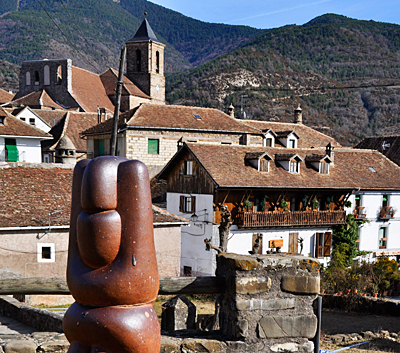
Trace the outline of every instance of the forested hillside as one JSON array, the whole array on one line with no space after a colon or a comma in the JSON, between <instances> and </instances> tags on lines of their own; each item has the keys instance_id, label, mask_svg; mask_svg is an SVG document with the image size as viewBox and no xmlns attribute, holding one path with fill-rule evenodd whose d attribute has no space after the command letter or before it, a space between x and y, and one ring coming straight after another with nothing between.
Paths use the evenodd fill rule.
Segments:
<instances>
[{"instance_id":1,"label":"forested hillside","mask_svg":"<svg viewBox=\"0 0 400 353\"><path fill-rule=\"evenodd\" d=\"M244 46L187 72L169 77L167 95L169 103L203 105L224 109L233 102L238 116L266 120L291 121L293 108L301 102L306 123L334 136L343 144L350 145L367 135L399 133L398 118L400 111L400 101L399 88L373 87L394 83L400 85L400 26L369 21L359 21L336 15L323 15L302 26L288 26L268 31ZM364 87L370 88L349 89L349 87Z\"/></svg>"}]
</instances>

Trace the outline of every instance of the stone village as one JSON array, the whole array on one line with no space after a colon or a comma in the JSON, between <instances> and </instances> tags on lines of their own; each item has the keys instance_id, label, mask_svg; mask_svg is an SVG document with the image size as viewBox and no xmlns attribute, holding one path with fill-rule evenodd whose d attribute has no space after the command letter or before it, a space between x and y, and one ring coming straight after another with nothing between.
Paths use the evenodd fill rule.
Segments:
<instances>
[{"instance_id":1,"label":"stone village","mask_svg":"<svg viewBox=\"0 0 400 353\"><path fill-rule=\"evenodd\" d=\"M314 260L303 260L311 256L326 265L330 260L332 245L332 226L346 223L347 213L369 222L359 227L359 250L368 251L370 261L383 254L396 259L400 258L400 218L396 213L400 208L400 169L397 164L372 146L343 147L332 138L304 125L301 106L294 102L293 123L284 123L236 119L233 105L226 112L208 108L165 105L164 48L145 19L132 39L127 41L127 69L123 81L120 118L118 124L118 156L141 160L149 170L153 195L153 220L156 254L160 276L212 276L225 269L237 286L221 305L224 320L235 322L237 326L225 324L226 336L232 338L243 337L250 346L258 338L273 338L275 345L283 344L284 337L278 331L283 327L294 334L296 347L305 352L313 351L308 340L314 337L317 324L312 309L314 297L319 291ZM24 61L21 67L18 92L14 97L5 92L0 95L0 170L1 176L0 254L3 260L0 277L63 277L66 269L73 168L77 161L109 154L117 72L112 68L99 75L73 66L70 59ZM267 278L251 294L263 292L266 287L274 289L256 300L248 295L248 287L241 288L241 262L234 256L277 253L293 255L276 257L281 270L275 279ZM251 310L267 304L271 295L281 291L295 296L274 303L273 309L282 320L277 326ZM226 249L228 253L217 267L216 255L221 243L219 228L223 219L222 208L230 212L231 226ZM304 283L295 276L297 270L309 272L311 280ZM236 300L235 295L240 297L240 312L235 314L227 309ZM248 260L246 270L262 271L253 260ZM269 258L264 256L262 268L271 266ZM288 309L294 311L290 316L282 313ZM300 304L306 308L301 314L298 308ZM256 277L250 277L248 281L258 282Z\"/></svg>"}]
</instances>

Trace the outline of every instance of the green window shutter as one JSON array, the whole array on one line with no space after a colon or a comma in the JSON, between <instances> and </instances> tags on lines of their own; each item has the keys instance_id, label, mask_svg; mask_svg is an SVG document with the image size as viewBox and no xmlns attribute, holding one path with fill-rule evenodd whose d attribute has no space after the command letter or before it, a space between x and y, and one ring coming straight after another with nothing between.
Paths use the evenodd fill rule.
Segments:
<instances>
[{"instance_id":1,"label":"green window shutter","mask_svg":"<svg viewBox=\"0 0 400 353\"><path fill-rule=\"evenodd\" d=\"M17 162L19 159L19 155L18 150L16 144L16 140L14 139L5 139L5 143L7 152L7 160L11 162Z\"/></svg>"},{"instance_id":2,"label":"green window shutter","mask_svg":"<svg viewBox=\"0 0 400 353\"><path fill-rule=\"evenodd\" d=\"M105 155L104 150L104 140L99 140L99 156L103 156Z\"/></svg>"},{"instance_id":3,"label":"green window shutter","mask_svg":"<svg viewBox=\"0 0 400 353\"><path fill-rule=\"evenodd\" d=\"M157 139L148 139L148 154L159 154L159 140Z\"/></svg>"}]
</instances>

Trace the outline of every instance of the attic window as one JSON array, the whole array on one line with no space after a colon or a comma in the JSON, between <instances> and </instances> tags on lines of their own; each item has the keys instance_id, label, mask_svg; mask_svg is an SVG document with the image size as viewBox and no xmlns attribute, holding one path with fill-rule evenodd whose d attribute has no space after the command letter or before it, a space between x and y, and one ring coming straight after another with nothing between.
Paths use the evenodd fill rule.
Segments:
<instances>
[{"instance_id":1,"label":"attic window","mask_svg":"<svg viewBox=\"0 0 400 353\"><path fill-rule=\"evenodd\" d=\"M325 175L329 174L329 163L323 162L321 162L320 165L320 174L325 174Z\"/></svg>"},{"instance_id":2,"label":"attic window","mask_svg":"<svg viewBox=\"0 0 400 353\"><path fill-rule=\"evenodd\" d=\"M376 173L376 170L372 167L368 167L370 171Z\"/></svg>"},{"instance_id":3,"label":"attic window","mask_svg":"<svg viewBox=\"0 0 400 353\"><path fill-rule=\"evenodd\" d=\"M267 159L263 158L259 160L259 171L262 172L269 172L269 161Z\"/></svg>"},{"instance_id":4,"label":"attic window","mask_svg":"<svg viewBox=\"0 0 400 353\"><path fill-rule=\"evenodd\" d=\"M288 144L288 148L295 148L295 140L294 139L290 139Z\"/></svg>"},{"instance_id":5,"label":"attic window","mask_svg":"<svg viewBox=\"0 0 400 353\"><path fill-rule=\"evenodd\" d=\"M289 166L289 172L292 173L299 173L299 161L298 161L295 159L294 159L290 161Z\"/></svg>"},{"instance_id":6,"label":"attic window","mask_svg":"<svg viewBox=\"0 0 400 353\"><path fill-rule=\"evenodd\" d=\"M201 120L201 119L200 115L196 114L193 115L196 120Z\"/></svg>"},{"instance_id":7,"label":"attic window","mask_svg":"<svg viewBox=\"0 0 400 353\"><path fill-rule=\"evenodd\" d=\"M0 116L0 125L4 125L4 117L2 116Z\"/></svg>"}]
</instances>

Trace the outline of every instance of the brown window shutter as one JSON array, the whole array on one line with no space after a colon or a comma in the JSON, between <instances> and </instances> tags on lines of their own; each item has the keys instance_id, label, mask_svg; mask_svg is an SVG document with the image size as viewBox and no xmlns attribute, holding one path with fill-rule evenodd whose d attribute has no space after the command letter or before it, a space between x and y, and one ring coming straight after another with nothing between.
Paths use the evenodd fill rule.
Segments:
<instances>
[{"instance_id":1,"label":"brown window shutter","mask_svg":"<svg viewBox=\"0 0 400 353\"><path fill-rule=\"evenodd\" d=\"M184 196L180 196L180 198L179 211L183 213L184 207Z\"/></svg>"},{"instance_id":2,"label":"brown window shutter","mask_svg":"<svg viewBox=\"0 0 400 353\"><path fill-rule=\"evenodd\" d=\"M194 196L192 196L191 201L191 212L194 213L195 213L196 209L195 204L196 206L196 197Z\"/></svg>"},{"instance_id":3,"label":"brown window shutter","mask_svg":"<svg viewBox=\"0 0 400 353\"><path fill-rule=\"evenodd\" d=\"M315 238L316 242L315 247L315 257L318 258L323 257L323 246L322 242L324 239L324 233L316 233L316 237Z\"/></svg>"},{"instance_id":4,"label":"brown window shutter","mask_svg":"<svg viewBox=\"0 0 400 353\"><path fill-rule=\"evenodd\" d=\"M328 257L329 256L331 255L331 249L332 237L332 233L330 232L325 232L324 247L324 256Z\"/></svg>"}]
</instances>

